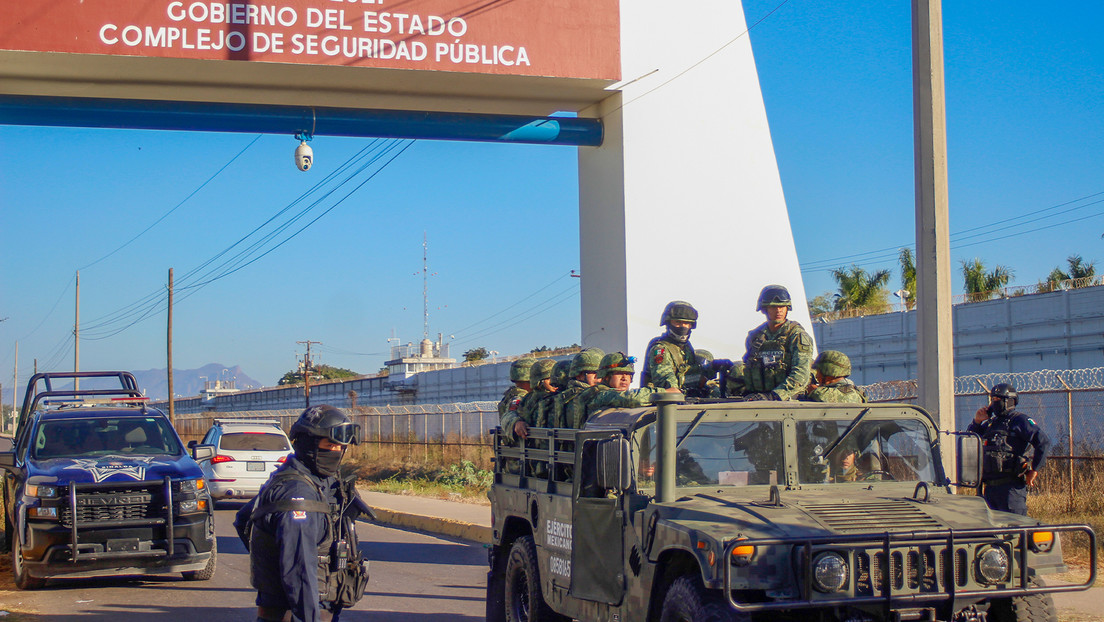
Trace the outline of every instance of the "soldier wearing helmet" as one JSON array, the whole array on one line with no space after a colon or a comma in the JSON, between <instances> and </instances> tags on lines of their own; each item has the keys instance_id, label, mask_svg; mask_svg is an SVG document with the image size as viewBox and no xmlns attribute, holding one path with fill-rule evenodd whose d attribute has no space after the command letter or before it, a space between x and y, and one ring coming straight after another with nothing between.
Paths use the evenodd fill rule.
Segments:
<instances>
[{"instance_id":1,"label":"soldier wearing helmet","mask_svg":"<svg viewBox=\"0 0 1104 622\"><path fill-rule=\"evenodd\" d=\"M650 405L652 395L663 392L679 392L677 387L660 388L647 386L636 389L630 389L633 377L635 373L634 366L636 359L621 352L605 354L600 364L598 373L602 378L601 388L595 393L586 405L587 418L593 413L606 408L632 408Z\"/></svg>"},{"instance_id":2,"label":"soldier wearing helmet","mask_svg":"<svg viewBox=\"0 0 1104 622\"><path fill-rule=\"evenodd\" d=\"M549 416L549 427L579 428L585 420L585 405L586 399L581 396L590 391L597 382L597 371L604 353L599 348L588 348L574 355L568 371L570 377L566 388L555 394L552 412Z\"/></svg>"},{"instance_id":3,"label":"soldier wearing helmet","mask_svg":"<svg viewBox=\"0 0 1104 622\"><path fill-rule=\"evenodd\" d=\"M507 389L498 405L500 419L505 416L514 402L519 402L530 389L530 370L536 359L526 357L514 361L510 367L510 379L515 385Z\"/></svg>"},{"instance_id":4,"label":"soldier wearing helmet","mask_svg":"<svg viewBox=\"0 0 1104 622\"><path fill-rule=\"evenodd\" d=\"M851 373L851 364L849 358L843 352L827 350L820 353L811 365L815 378L815 383L810 383L807 397L808 401L850 403L862 403L866 401L862 392L848 377Z\"/></svg>"},{"instance_id":5,"label":"soldier wearing helmet","mask_svg":"<svg viewBox=\"0 0 1104 622\"><path fill-rule=\"evenodd\" d=\"M534 362L530 369L530 391L511 407L501 421L501 427L507 440L515 443L518 438L525 439L528 435L528 427L536 424L539 406L544 397L554 392L551 382L551 372L557 361L551 358L542 358Z\"/></svg>"},{"instance_id":6,"label":"soldier wearing helmet","mask_svg":"<svg viewBox=\"0 0 1104 622\"><path fill-rule=\"evenodd\" d=\"M676 300L667 304L662 313L660 325L666 327L664 334L652 339L647 346L640 386L662 388L673 387L679 389L683 388L686 373L696 361L694 349L689 340L692 329L696 328L698 313L696 309L686 301Z\"/></svg>"},{"instance_id":7,"label":"soldier wearing helmet","mask_svg":"<svg viewBox=\"0 0 1104 622\"><path fill-rule=\"evenodd\" d=\"M1027 515L1027 488L1033 486L1045 462L1049 446L1049 439L1045 433L1030 417L1014 409L1018 402L1018 393L1012 385L1004 383L994 385L989 393L989 406L978 409L968 431L978 434L983 442L983 496L991 509ZM1029 446L1033 449L1029 456L1028 450Z\"/></svg>"},{"instance_id":8,"label":"soldier wearing helmet","mask_svg":"<svg viewBox=\"0 0 1104 622\"><path fill-rule=\"evenodd\" d=\"M352 606L361 596L367 581L367 568L360 558L353 521L360 512L371 513L350 484L343 484L335 477L348 444L357 442L360 427L334 406L324 405L307 408L292 426L290 434L295 452L269 479L255 498L237 513L235 523L250 552L250 580L257 591L258 620L282 620L289 612L297 621L318 622L324 608L336 617L342 608Z\"/></svg>"},{"instance_id":9,"label":"soldier wearing helmet","mask_svg":"<svg viewBox=\"0 0 1104 622\"><path fill-rule=\"evenodd\" d=\"M768 321L748 333L744 358L744 380L742 390L746 400L789 400L805 391L809 381L813 347L813 340L797 322L786 319L792 303L788 290L780 285L768 285L762 289L757 302L757 310L763 312Z\"/></svg>"}]
</instances>

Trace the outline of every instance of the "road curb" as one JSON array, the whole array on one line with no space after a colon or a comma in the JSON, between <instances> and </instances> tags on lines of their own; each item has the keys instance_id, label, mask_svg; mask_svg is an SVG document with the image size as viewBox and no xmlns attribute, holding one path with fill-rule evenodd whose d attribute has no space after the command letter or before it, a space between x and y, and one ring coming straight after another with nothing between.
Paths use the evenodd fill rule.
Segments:
<instances>
[{"instance_id":1,"label":"road curb","mask_svg":"<svg viewBox=\"0 0 1104 622\"><path fill-rule=\"evenodd\" d=\"M491 528L486 526L452 519L415 514L377 507L372 508L380 523L441 535L458 538L482 544L491 544Z\"/></svg>"}]
</instances>

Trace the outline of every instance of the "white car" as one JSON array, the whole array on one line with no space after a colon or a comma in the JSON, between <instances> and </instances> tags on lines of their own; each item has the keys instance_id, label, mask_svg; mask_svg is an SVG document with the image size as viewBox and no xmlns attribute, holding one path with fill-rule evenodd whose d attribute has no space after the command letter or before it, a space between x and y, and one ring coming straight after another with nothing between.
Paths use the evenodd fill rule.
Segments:
<instances>
[{"instance_id":1,"label":"white car","mask_svg":"<svg viewBox=\"0 0 1104 622\"><path fill-rule=\"evenodd\" d=\"M200 444L215 446L215 456L199 462L213 499L243 499L255 496L269 477L292 453L291 442L276 420L227 419L216 419Z\"/></svg>"}]
</instances>

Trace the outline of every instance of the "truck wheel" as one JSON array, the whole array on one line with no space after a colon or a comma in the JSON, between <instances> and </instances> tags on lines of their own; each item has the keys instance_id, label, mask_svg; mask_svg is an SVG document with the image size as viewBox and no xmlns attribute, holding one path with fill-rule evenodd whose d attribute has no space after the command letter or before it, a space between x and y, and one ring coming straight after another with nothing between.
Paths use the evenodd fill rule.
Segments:
<instances>
[{"instance_id":1,"label":"truck wheel","mask_svg":"<svg viewBox=\"0 0 1104 622\"><path fill-rule=\"evenodd\" d=\"M210 580L213 576L216 568L217 558L217 540L212 542L211 556L206 565L202 570L194 571L183 571L182 575L185 580L192 581L203 581Z\"/></svg>"},{"instance_id":2,"label":"truck wheel","mask_svg":"<svg viewBox=\"0 0 1104 622\"><path fill-rule=\"evenodd\" d=\"M693 576L681 576L673 582L665 595L661 611L660 622L742 622L750 620L749 616L737 614L716 594L711 593L705 589L699 577Z\"/></svg>"},{"instance_id":3,"label":"truck wheel","mask_svg":"<svg viewBox=\"0 0 1104 622\"><path fill-rule=\"evenodd\" d=\"M18 588L25 590L34 590L42 588L45 584L47 580L41 578L33 577L29 574L23 562L22 546L17 537L13 537L11 546L12 558L12 569L13 581Z\"/></svg>"},{"instance_id":4,"label":"truck wheel","mask_svg":"<svg viewBox=\"0 0 1104 622\"><path fill-rule=\"evenodd\" d=\"M1035 594L1025 596L993 600L988 610L988 621L993 622L1058 622L1057 612L1050 594ZM1029 577L1028 587L1042 587L1042 583L1037 577Z\"/></svg>"},{"instance_id":5,"label":"truck wheel","mask_svg":"<svg viewBox=\"0 0 1104 622\"><path fill-rule=\"evenodd\" d=\"M570 620L552 611L544 600L541 587L535 543L531 536L523 536L515 541L508 555L505 572L505 613L507 622L556 622Z\"/></svg>"}]
</instances>

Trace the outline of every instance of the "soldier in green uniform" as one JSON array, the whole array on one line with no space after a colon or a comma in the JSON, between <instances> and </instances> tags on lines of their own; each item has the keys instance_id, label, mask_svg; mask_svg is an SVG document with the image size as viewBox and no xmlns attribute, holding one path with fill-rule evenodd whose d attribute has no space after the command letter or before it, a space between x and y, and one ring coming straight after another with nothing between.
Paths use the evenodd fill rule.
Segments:
<instances>
[{"instance_id":1,"label":"soldier in green uniform","mask_svg":"<svg viewBox=\"0 0 1104 622\"><path fill-rule=\"evenodd\" d=\"M811 366L817 383L810 385L807 398L809 401L855 403L862 403L866 401L862 392L848 377L851 373L851 363L846 354L838 351L827 350L820 353Z\"/></svg>"},{"instance_id":2,"label":"soldier in green uniform","mask_svg":"<svg viewBox=\"0 0 1104 622\"><path fill-rule=\"evenodd\" d=\"M660 325L666 327L665 333L651 340L647 346L641 382L641 387L667 388L672 387L681 389L685 381L685 375L696 360L693 346L689 342L690 332L695 328L698 315L697 310L687 302L676 300L667 304L662 313Z\"/></svg>"},{"instance_id":3,"label":"soldier in green uniform","mask_svg":"<svg viewBox=\"0 0 1104 622\"><path fill-rule=\"evenodd\" d=\"M813 345L813 340L797 322L787 319L788 312L793 307L788 289L780 285L768 285L762 289L757 302L757 310L763 312L768 321L748 333L744 358L744 398L751 400L788 400L804 392L809 382Z\"/></svg>"},{"instance_id":4,"label":"soldier in green uniform","mask_svg":"<svg viewBox=\"0 0 1104 622\"><path fill-rule=\"evenodd\" d=\"M526 357L517 360L512 363L510 367L510 380L513 382L514 386L506 390L498 405L498 411L500 416L500 420L505 416L514 400L520 400L530 389L529 372L534 362L533 358Z\"/></svg>"},{"instance_id":5,"label":"soldier in green uniform","mask_svg":"<svg viewBox=\"0 0 1104 622\"><path fill-rule=\"evenodd\" d=\"M658 393L680 391L675 387L659 388L646 386L638 389L629 389L635 374L634 366L635 357L628 356L621 352L608 353L603 357L598 372L602 377L602 383L595 387L602 387L592 397L586 405L587 416L604 408L630 408L651 405L651 396Z\"/></svg>"},{"instance_id":6,"label":"soldier in green uniform","mask_svg":"<svg viewBox=\"0 0 1104 622\"><path fill-rule=\"evenodd\" d=\"M580 428L585 420L585 399L580 399L584 393L591 392L591 388L597 384L597 371L604 353L599 348L589 348L576 354L572 361L568 372L570 376L568 386L555 395L553 408L549 418L548 427Z\"/></svg>"},{"instance_id":7,"label":"soldier in green uniform","mask_svg":"<svg viewBox=\"0 0 1104 622\"><path fill-rule=\"evenodd\" d=\"M510 409L502 419L500 425L507 440L514 443L519 438L526 439L529 425L534 424L536 414L539 401L545 396L552 392L550 380L551 372L556 362L550 358L544 358L535 361L530 369L530 380L531 390L515 405Z\"/></svg>"}]
</instances>

